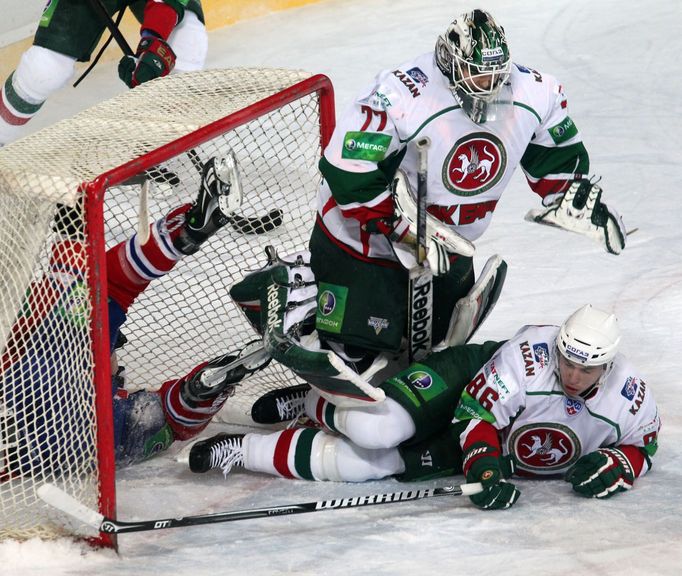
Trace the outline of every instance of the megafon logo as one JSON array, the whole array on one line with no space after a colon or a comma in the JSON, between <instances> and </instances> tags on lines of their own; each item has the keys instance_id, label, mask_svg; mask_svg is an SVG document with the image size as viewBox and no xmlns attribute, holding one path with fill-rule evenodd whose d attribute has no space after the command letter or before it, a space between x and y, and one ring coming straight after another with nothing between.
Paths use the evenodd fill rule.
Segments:
<instances>
[{"instance_id":1,"label":"megafon logo","mask_svg":"<svg viewBox=\"0 0 682 576\"><path fill-rule=\"evenodd\" d=\"M356 149L357 147L357 141L353 139L350 138L346 140L344 144L347 149L352 151Z\"/></svg>"},{"instance_id":2,"label":"megafon logo","mask_svg":"<svg viewBox=\"0 0 682 576\"><path fill-rule=\"evenodd\" d=\"M333 293L327 290L325 290L320 296L318 300L318 306L320 311L324 316L328 316L334 311L336 304L336 299Z\"/></svg>"},{"instance_id":3,"label":"megafon logo","mask_svg":"<svg viewBox=\"0 0 682 576\"><path fill-rule=\"evenodd\" d=\"M426 389L430 387L433 382L431 376L427 372L421 371L411 372L408 376L408 380L415 388L422 389Z\"/></svg>"}]
</instances>

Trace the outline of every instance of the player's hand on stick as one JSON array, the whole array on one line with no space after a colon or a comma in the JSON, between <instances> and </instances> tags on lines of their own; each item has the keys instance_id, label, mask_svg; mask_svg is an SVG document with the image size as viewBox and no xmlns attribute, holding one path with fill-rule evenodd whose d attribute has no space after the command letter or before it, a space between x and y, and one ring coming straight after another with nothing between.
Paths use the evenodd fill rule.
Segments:
<instances>
[{"instance_id":1,"label":"player's hand on stick","mask_svg":"<svg viewBox=\"0 0 682 576\"><path fill-rule=\"evenodd\" d=\"M417 241L416 237L410 229L410 222L401 216L395 215L388 218L379 218L370 220L363 226L367 232L384 234L391 240L394 251L401 263L408 270L416 264L415 248ZM429 266L434 275L439 276L447 273L450 268L450 253L446 242L436 234L427 239L426 258L429 262Z\"/></svg>"},{"instance_id":2,"label":"player's hand on stick","mask_svg":"<svg viewBox=\"0 0 682 576\"><path fill-rule=\"evenodd\" d=\"M505 480L505 476L510 476L512 471L512 463L511 459L500 460L498 449L483 442L479 442L472 445L464 456L464 469L467 482L480 482L484 489L477 494L471 495L470 499L474 505L484 510L504 509L509 508L515 504L521 494L514 484Z\"/></svg>"},{"instance_id":3,"label":"player's hand on stick","mask_svg":"<svg viewBox=\"0 0 682 576\"><path fill-rule=\"evenodd\" d=\"M573 182L569 189L562 198L548 208L530 211L525 215L526 220L557 227L591 237L598 242L611 254L620 254L625 247L627 234L622 220L617 211L601 202L602 188L586 179L581 179Z\"/></svg>"},{"instance_id":4,"label":"player's hand on stick","mask_svg":"<svg viewBox=\"0 0 682 576\"><path fill-rule=\"evenodd\" d=\"M633 469L627 457L622 451L615 448L602 448L580 458L566 474L565 480L571 483L574 491L585 497L608 498L619 492L628 490L632 487L634 480Z\"/></svg>"},{"instance_id":5,"label":"player's hand on stick","mask_svg":"<svg viewBox=\"0 0 682 576\"><path fill-rule=\"evenodd\" d=\"M135 56L125 56L119 61L118 71L119 77L131 88L150 80L168 75L175 65L176 57L170 46L162 38L152 35L142 37L137 49Z\"/></svg>"}]
</instances>

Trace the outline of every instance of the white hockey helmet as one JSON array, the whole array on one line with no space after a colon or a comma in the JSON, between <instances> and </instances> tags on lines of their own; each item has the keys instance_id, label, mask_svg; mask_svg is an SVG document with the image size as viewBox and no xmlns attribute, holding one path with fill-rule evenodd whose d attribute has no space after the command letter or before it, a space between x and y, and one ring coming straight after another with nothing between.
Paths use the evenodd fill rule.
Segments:
<instances>
[{"instance_id":1,"label":"white hockey helmet","mask_svg":"<svg viewBox=\"0 0 682 576\"><path fill-rule=\"evenodd\" d=\"M475 9L459 16L451 23L445 33L438 37L435 49L435 58L437 66L449 81L451 91L467 115L476 123L486 122L488 104L495 99L510 76L511 62L507 43L503 28L497 24L489 13L479 9Z\"/></svg>"},{"instance_id":2,"label":"white hockey helmet","mask_svg":"<svg viewBox=\"0 0 682 576\"><path fill-rule=\"evenodd\" d=\"M564 357L572 362L586 366L599 366L611 362L616 354L621 337L616 316L595 308L591 305L587 304L575 312L562 324L557 337L557 346L560 352Z\"/></svg>"}]
</instances>

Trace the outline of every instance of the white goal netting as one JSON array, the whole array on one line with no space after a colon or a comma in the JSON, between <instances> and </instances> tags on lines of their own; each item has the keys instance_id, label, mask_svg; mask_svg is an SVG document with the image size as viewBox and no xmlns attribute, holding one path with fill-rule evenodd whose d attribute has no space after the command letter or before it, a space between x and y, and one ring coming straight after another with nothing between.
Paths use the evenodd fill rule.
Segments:
<instances>
[{"instance_id":1,"label":"white goal netting","mask_svg":"<svg viewBox=\"0 0 682 576\"><path fill-rule=\"evenodd\" d=\"M197 196L201 162L233 150L241 173L245 197L238 215L265 223L264 229L248 230L228 225L165 277L153 282L133 305L123 329L129 343L117 354L131 388L158 388L164 381L183 375L200 362L236 350L258 337L231 301L228 292L232 284L265 263L264 247L273 244L282 255L305 249L315 214L314 200L319 180L317 164L321 154L321 98L319 85L329 80L303 72L277 69L229 69L175 75L143 85L0 149L0 344L4 355L0 382L0 538L50 537L61 533L34 491L41 481L55 481L87 505L96 508L109 479L103 479L97 443L103 428L95 407L94 383L99 368L110 359L93 346L93 318L97 324L103 250L131 236L137 228L141 173L151 178L149 222ZM245 382L228 402L223 420L246 424L252 400L268 389L297 383L292 374L275 363ZM80 206L85 214L85 237L67 243L53 228L59 205ZM68 307L59 299L65 288L71 293Z\"/></svg>"}]
</instances>

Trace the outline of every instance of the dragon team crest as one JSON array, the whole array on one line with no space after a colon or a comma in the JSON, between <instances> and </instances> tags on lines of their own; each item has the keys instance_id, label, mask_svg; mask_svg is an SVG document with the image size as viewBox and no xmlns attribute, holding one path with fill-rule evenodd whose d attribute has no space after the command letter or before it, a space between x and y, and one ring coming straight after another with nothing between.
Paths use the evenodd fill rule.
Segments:
<instances>
[{"instance_id":1,"label":"dragon team crest","mask_svg":"<svg viewBox=\"0 0 682 576\"><path fill-rule=\"evenodd\" d=\"M580 454L581 448L579 439L570 428L556 423L539 423L523 426L513 432L508 441L509 452L514 455L519 468L538 474L550 474L562 471L575 462Z\"/></svg>"},{"instance_id":2,"label":"dragon team crest","mask_svg":"<svg viewBox=\"0 0 682 576\"><path fill-rule=\"evenodd\" d=\"M507 153L500 139L489 133L480 132L467 135L457 141L447 156L443 166L442 180L447 189L460 196L474 196L482 193L494 186L501 178L505 171L507 162Z\"/></svg>"}]
</instances>

